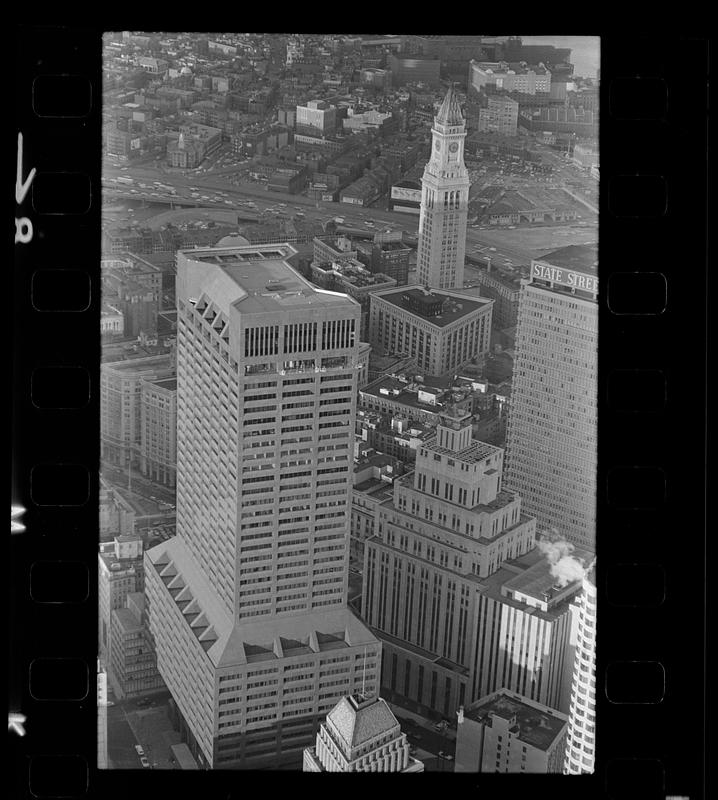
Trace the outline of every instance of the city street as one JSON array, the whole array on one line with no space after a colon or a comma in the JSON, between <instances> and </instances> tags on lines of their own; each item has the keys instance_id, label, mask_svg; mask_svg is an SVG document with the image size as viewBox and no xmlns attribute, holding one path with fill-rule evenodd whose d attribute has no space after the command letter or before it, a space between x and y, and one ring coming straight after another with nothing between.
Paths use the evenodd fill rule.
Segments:
<instances>
[{"instance_id":1,"label":"city street","mask_svg":"<svg viewBox=\"0 0 718 800\"><path fill-rule=\"evenodd\" d=\"M181 741L179 733L173 730L167 711L166 703L168 696L166 692L160 695L152 695L155 705L149 708L138 708L136 700L117 701L115 706L108 708L108 755L112 767L124 769L141 769L140 757L134 747L139 743L152 767L158 769L172 769L171 759L171 746Z\"/></svg>"},{"instance_id":2,"label":"city street","mask_svg":"<svg viewBox=\"0 0 718 800\"><path fill-rule=\"evenodd\" d=\"M174 489L155 483L143 477L137 470L133 468L131 478L131 491L147 508L147 513L166 515L170 512L174 514L173 509L161 508L159 504L176 505L176 494ZM101 466L100 474L103 479L127 491L130 480L126 469L103 462Z\"/></svg>"}]
</instances>

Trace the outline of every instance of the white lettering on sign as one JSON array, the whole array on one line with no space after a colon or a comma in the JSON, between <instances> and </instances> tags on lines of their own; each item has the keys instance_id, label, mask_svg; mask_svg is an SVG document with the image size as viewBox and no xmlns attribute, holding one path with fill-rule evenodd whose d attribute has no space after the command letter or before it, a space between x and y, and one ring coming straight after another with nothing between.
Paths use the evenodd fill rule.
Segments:
<instances>
[{"instance_id":1,"label":"white lettering on sign","mask_svg":"<svg viewBox=\"0 0 718 800\"><path fill-rule=\"evenodd\" d=\"M563 269L550 265L538 262L534 262L532 268L532 277L541 279L589 292L598 293L598 281L597 277L579 272Z\"/></svg>"},{"instance_id":2,"label":"white lettering on sign","mask_svg":"<svg viewBox=\"0 0 718 800\"><path fill-rule=\"evenodd\" d=\"M36 168L31 169L27 179L23 180L23 138L22 133L18 132L18 139L16 179L15 193L16 205L21 206L29 190L36 173ZM31 241L33 237L33 228L31 220L27 217L15 217L15 223L16 227L15 234L15 243L21 243L25 244Z\"/></svg>"}]
</instances>

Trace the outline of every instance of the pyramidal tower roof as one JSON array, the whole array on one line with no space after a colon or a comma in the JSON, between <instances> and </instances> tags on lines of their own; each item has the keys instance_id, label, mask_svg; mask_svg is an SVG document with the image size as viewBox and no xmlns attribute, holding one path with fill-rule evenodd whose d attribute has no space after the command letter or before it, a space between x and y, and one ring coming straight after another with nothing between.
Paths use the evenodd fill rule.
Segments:
<instances>
[{"instance_id":1,"label":"pyramidal tower roof","mask_svg":"<svg viewBox=\"0 0 718 800\"><path fill-rule=\"evenodd\" d=\"M458 99L452 83L449 88L436 117L436 122L445 125L452 125L463 124L464 119Z\"/></svg>"},{"instance_id":2,"label":"pyramidal tower roof","mask_svg":"<svg viewBox=\"0 0 718 800\"><path fill-rule=\"evenodd\" d=\"M376 697L366 698L354 696L349 696L341 699L329 713L327 717L349 750L360 746L366 742L399 727L399 723L387 704L382 698Z\"/></svg>"}]
</instances>

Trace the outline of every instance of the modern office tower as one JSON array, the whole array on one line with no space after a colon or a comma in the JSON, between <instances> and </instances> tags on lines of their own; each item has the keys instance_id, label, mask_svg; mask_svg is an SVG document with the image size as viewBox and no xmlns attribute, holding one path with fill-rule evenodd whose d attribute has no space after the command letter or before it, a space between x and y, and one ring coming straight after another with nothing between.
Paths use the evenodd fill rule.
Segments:
<instances>
[{"instance_id":1,"label":"modern office tower","mask_svg":"<svg viewBox=\"0 0 718 800\"><path fill-rule=\"evenodd\" d=\"M373 348L383 353L411 357L419 370L425 374L440 376L455 372L458 368L486 354L489 350L493 300L449 291L429 290L422 286L408 286L371 293L369 323L369 340Z\"/></svg>"},{"instance_id":2,"label":"modern office tower","mask_svg":"<svg viewBox=\"0 0 718 800\"><path fill-rule=\"evenodd\" d=\"M107 689L107 674L103 667L100 659L98 657L97 664L97 705L98 713L97 722L98 728L97 745L98 769L104 769L108 768L107 704L108 700Z\"/></svg>"},{"instance_id":3,"label":"modern office tower","mask_svg":"<svg viewBox=\"0 0 718 800\"><path fill-rule=\"evenodd\" d=\"M383 643L382 695L403 697L444 716L503 686L546 704L558 704L565 641L568 633L568 596L576 591L575 585L556 591L547 560L534 548L535 520L522 513L520 496L501 487L503 450L471 438L471 415L457 409L441 414L435 437L418 449L414 471L394 480L394 498L377 507L374 534L365 544L362 615Z\"/></svg>"},{"instance_id":4,"label":"modern office tower","mask_svg":"<svg viewBox=\"0 0 718 800\"><path fill-rule=\"evenodd\" d=\"M318 723L340 698L363 687L377 694L381 644L347 607L349 520L360 306L351 297L313 287L286 262L297 252L287 244L181 250L177 256L178 344L178 384L177 537L148 550L145 562L149 621L160 671L179 711L180 727L196 759L204 767L248 767L286 763L301 770L302 750L313 741Z\"/></svg>"},{"instance_id":5,"label":"modern office tower","mask_svg":"<svg viewBox=\"0 0 718 800\"><path fill-rule=\"evenodd\" d=\"M594 769L595 749L595 681L596 607L597 591L590 575L583 580L583 589L575 604L575 645L568 728L564 769L565 774L593 773Z\"/></svg>"},{"instance_id":6,"label":"modern office tower","mask_svg":"<svg viewBox=\"0 0 718 800\"><path fill-rule=\"evenodd\" d=\"M410 756L406 734L402 733L398 721L385 701L379 697L368 697L358 694L343 697L327 715L326 721L321 723L314 747L307 747L304 751L304 772L424 772L424 764Z\"/></svg>"},{"instance_id":7,"label":"modern office tower","mask_svg":"<svg viewBox=\"0 0 718 800\"><path fill-rule=\"evenodd\" d=\"M463 289L464 266L470 178L464 162L464 140L466 136L466 126L457 95L451 86L434 120L431 156L425 168L422 180L422 192L417 251L417 280L425 287L443 289Z\"/></svg>"},{"instance_id":8,"label":"modern office tower","mask_svg":"<svg viewBox=\"0 0 718 800\"><path fill-rule=\"evenodd\" d=\"M458 713L455 772L550 773L561 773L566 740L567 720L566 715L502 688Z\"/></svg>"},{"instance_id":9,"label":"modern office tower","mask_svg":"<svg viewBox=\"0 0 718 800\"><path fill-rule=\"evenodd\" d=\"M516 352L507 433L507 455L505 484L520 494L527 512L537 517L539 528L555 528L566 540L595 553L595 525L597 442L597 339L598 305L597 255L595 246L568 246L532 262L530 277L522 288L516 337Z\"/></svg>"}]
</instances>

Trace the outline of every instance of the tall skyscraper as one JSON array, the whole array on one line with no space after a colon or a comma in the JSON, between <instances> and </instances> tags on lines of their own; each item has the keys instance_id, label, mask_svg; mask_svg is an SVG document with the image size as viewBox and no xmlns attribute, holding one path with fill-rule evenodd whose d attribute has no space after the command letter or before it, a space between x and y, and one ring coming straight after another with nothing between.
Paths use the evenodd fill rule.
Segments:
<instances>
[{"instance_id":1,"label":"tall skyscraper","mask_svg":"<svg viewBox=\"0 0 718 800\"><path fill-rule=\"evenodd\" d=\"M417 253L417 273L419 283L429 288L448 289L463 289L466 234L470 180L464 160L465 121L453 85L448 91L434 121L431 156L425 168L422 180L422 192Z\"/></svg>"},{"instance_id":2,"label":"tall skyscraper","mask_svg":"<svg viewBox=\"0 0 718 800\"><path fill-rule=\"evenodd\" d=\"M559 586L544 555L535 546L535 520L522 513L520 496L501 487L503 450L471 438L471 416L460 409L441 414L436 436L417 450L415 470L394 480L393 498L377 506L373 534L365 543L362 615L383 643L382 695L402 703L402 698L445 716L497 689L506 688L544 705L559 708L570 621L570 601L580 587L578 580Z\"/></svg>"},{"instance_id":3,"label":"tall skyscraper","mask_svg":"<svg viewBox=\"0 0 718 800\"><path fill-rule=\"evenodd\" d=\"M568 737L566 746L564 770L565 774L593 773L594 769L595 753L595 681L596 609L597 591L590 575L583 579L583 589L575 604L574 657L569 715Z\"/></svg>"},{"instance_id":4,"label":"tall skyscraper","mask_svg":"<svg viewBox=\"0 0 718 800\"><path fill-rule=\"evenodd\" d=\"M346 606L352 457L360 306L348 296L315 288L286 263L296 252L290 245L223 247L180 252L177 257L178 338L177 353L177 536L145 553L149 626L156 645L158 668L176 703L182 731L201 766L214 767L291 763L301 768L302 749L312 742L319 722L341 697L364 688L377 693L380 644Z\"/></svg>"},{"instance_id":5,"label":"tall skyscraper","mask_svg":"<svg viewBox=\"0 0 718 800\"><path fill-rule=\"evenodd\" d=\"M306 748L304 752L304 772L424 772L424 764L410 756L407 738L387 703L379 697L366 697L359 694L342 698L328 714L325 722L321 723L314 747Z\"/></svg>"},{"instance_id":6,"label":"tall skyscraper","mask_svg":"<svg viewBox=\"0 0 718 800\"><path fill-rule=\"evenodd\" d=\"M595 526L597 443L597 354L598 292L596 246L568 246L532 262L530 277L522 288L516 339L516 354L507 429L507 457L505 484L520 494L527 512L536 517L540 528L556 528L562 537L580 547L595 552Z\"/></svg>"}]
</instances>

